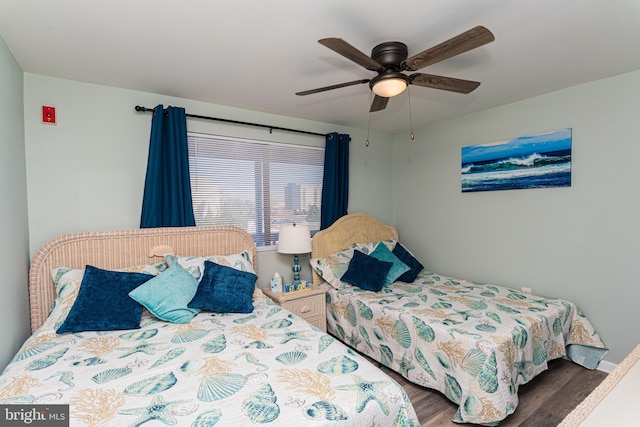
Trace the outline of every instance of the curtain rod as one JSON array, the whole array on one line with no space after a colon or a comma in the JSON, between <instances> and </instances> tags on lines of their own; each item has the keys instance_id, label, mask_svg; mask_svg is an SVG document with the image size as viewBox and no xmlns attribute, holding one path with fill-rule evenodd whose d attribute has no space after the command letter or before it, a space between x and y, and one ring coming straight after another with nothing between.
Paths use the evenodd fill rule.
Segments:
<instances>
[{"instance_id":1,"label":"curtain rod","mask_svg":"<svg viewBox=\"0 0 640 427\"><path fill-rule=\"evenodd\" d=\"M298 133L325 137L328 135L325 134L307 131L288 128L267 125L248 122L205 116L186 113L184 114L188 117L208 120L212 120L236 124L252 126L266 128L270 129L270 134L274 129L279 130ZM135 106L135 111L140 112L153 112L154 109L141 106Z\"/></svg>"}]
</instances>

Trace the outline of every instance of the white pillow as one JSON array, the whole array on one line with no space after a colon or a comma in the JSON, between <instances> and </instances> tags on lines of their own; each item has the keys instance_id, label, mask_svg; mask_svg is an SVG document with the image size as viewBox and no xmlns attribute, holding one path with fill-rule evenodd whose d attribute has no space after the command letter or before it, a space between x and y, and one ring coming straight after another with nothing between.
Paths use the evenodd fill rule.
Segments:
<instances>
[{"instance_id":1,"label":"white pillow","mask_svg":"<svg viewBox=\"0 0 640 427\"><path fill-rule=\"evenodd\" d=\"M255 274L251 252L245 250L239 254L223 255L199 256L184 257L178 256L177 259L179 264L194 277L199 281L201 278L204 271L204 261L210 261L225 266L233 268L242 271L250 272Z\"/></svg>"}]
</instances>

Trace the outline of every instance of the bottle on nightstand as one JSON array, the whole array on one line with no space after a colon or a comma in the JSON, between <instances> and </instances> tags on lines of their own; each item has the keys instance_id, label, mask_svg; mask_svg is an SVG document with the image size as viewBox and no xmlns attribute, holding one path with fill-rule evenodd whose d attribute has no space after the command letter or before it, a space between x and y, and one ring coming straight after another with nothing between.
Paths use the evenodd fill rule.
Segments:
<instances>
[{"instance_id":1,"label":"bottle on nightstand","mask_svg":"<svg viewBox=\"0 0 640 427\"><path fill-rule=\"evenodd\" d=\"M271 280L271 284L270 288L272 292L281 293L283 290L283 282L282 278L278 272L276 272Z\"/></svg>"}]
</instances>

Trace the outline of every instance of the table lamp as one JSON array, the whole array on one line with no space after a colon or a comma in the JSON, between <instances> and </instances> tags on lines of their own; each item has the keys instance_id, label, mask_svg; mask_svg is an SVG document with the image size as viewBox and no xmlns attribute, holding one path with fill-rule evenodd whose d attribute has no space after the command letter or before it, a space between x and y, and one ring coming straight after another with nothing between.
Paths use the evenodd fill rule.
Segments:
<instances>
[{"instance_id":1,"label":"table lamp","mask_svg":"<svg viewBox=\"0 0 640 427\"><path fill-rule=\"evenodd\" d=\"M299 264L298 255L311 252L311 239L309 226L294 224L290 225L282 225L279 230L279 238L276 249L278 253L294 255L294 263L292 269L294 276L292 286L295 290L300 286L300 274L301 268Z\"/></svg>"}]
</instances>

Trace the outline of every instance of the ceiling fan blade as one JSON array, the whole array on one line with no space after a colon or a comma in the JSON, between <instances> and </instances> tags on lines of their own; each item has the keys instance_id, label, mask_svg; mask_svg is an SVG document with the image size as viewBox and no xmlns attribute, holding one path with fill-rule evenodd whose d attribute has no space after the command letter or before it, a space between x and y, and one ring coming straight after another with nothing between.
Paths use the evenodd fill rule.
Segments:
<instances>
[{"instance_id":1,"label":"ceiling fan blade","mask_svg":"<svg viewBox=\"0 0 640 427\"><path fill-rule=\"evenodd\" d=\"M369 70L376 71L383 71L384 67L370 57L340 38L326 38L318 41L319 43L352 61Z\"/></svg>"},{"instance_id":2,"label":"ceiling fan blade","mask_svg":"<svg viewBox=\"0 0 640 427\"><path fill-rule=\"evenodd\" d=\"M420 86L466 94L470 93L480 85L480 82L466 80L428 74L417 73L410 76L410 84Z\"/></svg>"},{"instance_id":3,"label":"ceiling fan blade","mask_svg":"<svg viewBox=\"0 0 640 427\"><path fill-rule=\"evenodd\" d=\"M385 109L389 100L389 98L383 97L376 95L375 95L370 108L370 112L374 112L379 111Z\"/></svg>"},{"instance_id":4,"label":"ceiling fan blade","mask_svg":"<svg viewBox=\"0 0 640 427\"><path fill-rule=\"evenodd\" d=\"M495 40L494 35L486 28L482 26L478 26L446 41L413 56L404 61L401 65L404 70L415 71L425 67L463 53L491 42Z\"/></svg>"},{"instance_id":5,"label":"ceiling fan blade","mask_svg":"<svg viewBox=\"0 0 640 427\"><path fill-rule=\"evenodd\" d=\"M362 79L359 80L337 84L305 91L297 92L296 95L301 96L313 94L326 91L354 85L368 83L371 79Z\"/></svg>"}]
</instances>

